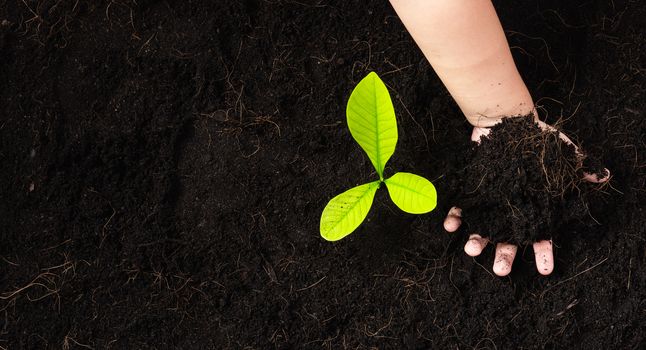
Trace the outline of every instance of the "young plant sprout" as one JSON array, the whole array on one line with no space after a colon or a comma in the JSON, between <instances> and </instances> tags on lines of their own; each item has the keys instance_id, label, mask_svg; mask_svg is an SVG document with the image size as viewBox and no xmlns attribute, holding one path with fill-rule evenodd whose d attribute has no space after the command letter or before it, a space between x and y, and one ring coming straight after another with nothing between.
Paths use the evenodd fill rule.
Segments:
<instances>
[{"instance_id":1,"label":"young plant sprout","mask_svg":"<svg viewBox=\"0 0 646 350\"><path fill-rule=\"evenodd\" d=\"M378 180L352 188L330 200L323 211L320 223L320 232L322 237L329 241L339 240L351 233L361 224L369 212L377 189L384 183L393 202L403 211L414 214L428 213L435 208L437 201L436 191L432 183L423 177L411 173L399 172L384 180L384 169L387 162L394 152L398 138L397 125L393 104L386 86L376 73L371 72L357 84L349 99L346 110L348 127L353 137L367 154L379 176Z\"/></svg>"}]
</instances>

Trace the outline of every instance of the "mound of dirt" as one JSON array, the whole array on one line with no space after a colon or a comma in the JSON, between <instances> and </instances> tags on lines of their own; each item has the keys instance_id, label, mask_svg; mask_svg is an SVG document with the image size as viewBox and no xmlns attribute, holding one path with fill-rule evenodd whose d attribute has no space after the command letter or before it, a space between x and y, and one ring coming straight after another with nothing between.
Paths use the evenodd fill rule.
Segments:
<instances>
[{"instance_id":1,"label":"mound of dirt","mask_svg":"<svg viewBox=\"0 0 646 350\"><path fill-rule=\"evenodd\" d=\"M574 219L590 218L586 193L593 187L583 178L584 172L592 172L603 178L603 167L596 166L597 162L586 160L584 168L583 155L579 154L574 146L561 138L558 131L542 129L530 116L509 117L491 128L491 134L482 137L479 144L474 142L470 159L461 177L464 181L462 201L463 213L469 233L477 233L495 242L508 242L516 244L529 244L539 240L556 238L560 227Z\"/></svg>"}]
</instances>

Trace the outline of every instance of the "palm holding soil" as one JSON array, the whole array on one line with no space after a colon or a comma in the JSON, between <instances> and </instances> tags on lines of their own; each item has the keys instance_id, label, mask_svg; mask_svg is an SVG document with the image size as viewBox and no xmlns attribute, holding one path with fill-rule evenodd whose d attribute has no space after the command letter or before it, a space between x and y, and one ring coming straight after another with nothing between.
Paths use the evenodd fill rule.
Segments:
<instances>
[{"instance_id":1,"label":"palm holding soil","mask_svg":"<svg viewBox=\"0 0 646 350\"><path fill-rule=\"evenodd\" d=\"M507 242L498 242L495 248L495 257L493 267L494 273L500 276L505 276L509 274L517 251L518 246ZM536 267L539 273L543 275L548 275L553 271L554 267L553 249L551 240L541 240L532 243L535 255ZM479 256L489 242L486 232L481 233L471 232L463 250L468 256ZM462 223L462 210L458 207L451 207L444 222L444 228L449 232L456 232ZM471 140L479 144L482 137L490 134L490 128L474 127L472 133ZM609 173L607 169L603 169L607 175L600 179L597 175L585 173L583 175L583 180L594 183L599 183L607 181ZM559 132L558 137L565 143L574 147L577 158L583 158L578 149L567 136ZM538 125L546 132L558 132L552 127L542 122L538 121Z\"/></svg>"},{"instance_id":2,"label":"palm holding soil","mask_svg":"<svg viewBox=\"0 0 646 350\"><path fill-rule=\"evenodd\" d=\"M505 34L490 0L389 0L411 35L470 123L474 126L472 140L478 142L482 135L488 134L491 127L501 122L504 117L535 115L534 102L515 65ZM521 188L515 192L523 195L522 199L511 197L517 204L528 205L518 200L528 200L530 215L525 215L524 227L515 227L516 231L548 230L554 226L554 218L543 219L540 212L558 207L558 201L542 193L547 204L531 207L538 202L532 194ZM551 237L552 232L529 233L532 239L538 271L544 275L550 274L554 267ZM497 236L496 254L493 269L496 274L502 276L509 274L518 247ZM560 153L562 148L569 153L565 166L578 169L581 165L576 163L582 158L575 145L562 133L551 132L552 144ZM496 232L472 232L464 248L467 255L478 256ZM449 212L444 224L447 231L454 232L460 227L462 210L454 206ZM570 185L576 182L575 175L591 182L603 182L609 178L607 170L602 178L587 174L581 174L561 168L569 177ZM487 220L495 222L504 218L505 213L498 213L482 205L481 209L489 210ZM542 135L540 130L555 131L552 127L537 120L539 129L533 124L533 135ZM533 180L540 183L541 179L533 173ZM486 203L485 195L475 199ZM527 153L535 153L535 149L527 147ZM550 179L547 173L544 182L550 183ZM543 221L534 226L534 220Z\"/></svg>"}]
</instances>

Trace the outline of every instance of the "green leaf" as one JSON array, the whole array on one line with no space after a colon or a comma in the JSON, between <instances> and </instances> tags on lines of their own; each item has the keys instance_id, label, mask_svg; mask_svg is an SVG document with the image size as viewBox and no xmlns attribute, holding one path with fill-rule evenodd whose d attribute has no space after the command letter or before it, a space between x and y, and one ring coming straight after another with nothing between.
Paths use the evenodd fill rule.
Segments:
<instances>
[{"instance_id":1,"label":"green leaf","mask_svg":"<svg viewBox=\"0 0 646 350\"><path fill-rule=\"evenodd\" d=\"M377 181L355 187L333 198L326 206L322 214L320 224L320 232L322 237L329 241L336 241L346 236L352 232L363 222L369 211L375 194L380 185L380 181Z\"/></svg>"},{"instance_id":2,"label":"green leaf","mask_svg":"<svg viewBox=\"0 0 646 350\"><path fill-rule=\"evenodd\" d=\"M391 198L396 205L404 211L413 214L421 214L430 212L436 207L437 201L437 194L434 185L428 180L415 174L399 172L384 181L388 189Z\"/></svg>"},{"instance_id":3,"label":"green leaf","mask_svg":"<svg viewBox=\"0 0 646 350\"><path fill-rule=\"evenodd\" d=\"M394 109L386 86L376 73L371 72L357 84L349 99L346 111L348 126L353 137L367 154L380 177L383 181L383 172L387 162L394 152L398 137L397 126Z\"/></svg>"}]
</instances>

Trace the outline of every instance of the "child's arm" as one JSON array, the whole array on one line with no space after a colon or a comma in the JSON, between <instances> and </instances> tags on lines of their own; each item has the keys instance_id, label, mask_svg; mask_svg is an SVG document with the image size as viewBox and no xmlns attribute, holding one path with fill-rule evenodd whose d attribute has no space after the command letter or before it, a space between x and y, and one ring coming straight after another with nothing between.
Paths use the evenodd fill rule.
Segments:
<instances>
[{"instance_id":1,"label":"child's arm","mask_svg":"<svg viewBox=\"0 0 646 350\"><path fill-rule=\"evenodd\" d=\"M515 66L505 35L494 8L490 0L389 0L408 30L471 124L480 127L488 127L494 124L503 116L526 115L534 111L533 101Z\"/></svg>"},{"instance_id":2,"label":"child's arm","mask_svg":"<svg viewBox=\"0 0 646 350\"><path fill-rule=\"evenodd\" d=\"M534 112L533 101L517 70L501 25L494 8L490 0L390 0L397 13L410 33L469 121L475 127L471 138L478 142L480 135L489 133L487 127L494 125L504 116L527 115ZM515 245L504 243L497 243L493 270L497 275L504 276L509 274L517 249ZM541 241L534 244L537 268L541 274L551 274L554 264L551 241ZM488 243L487 239L475 233L470 236L464 248L467 254L473 256L479 255ZM461 210L453 206L444 222L445 229L450 232L456 231L461 223Z\"/></svg>"}]
</instances>

